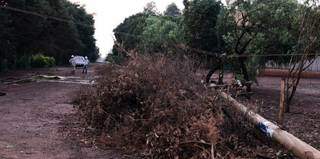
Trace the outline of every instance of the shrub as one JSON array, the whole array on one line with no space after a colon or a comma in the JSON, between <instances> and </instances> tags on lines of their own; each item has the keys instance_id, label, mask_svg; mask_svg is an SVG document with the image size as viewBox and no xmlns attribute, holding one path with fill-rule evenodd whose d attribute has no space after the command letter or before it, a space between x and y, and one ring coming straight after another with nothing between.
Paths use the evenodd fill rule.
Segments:
<instances>
[{"instance_id":1,"label":"shrub","mask_svg":"<svg viewBox=\"0 0 320 159\"><path fill-rule=\"evenodd\" d=\"M33 55L31 58L31 66L35 68L51 67L55 65L56 62L54 58L52 57L45 56L41 54L36 54L38 55Z\"/></svg>"},{"instance_id":2,"label":"shrub","mask_svg":"<svg viewBox=\"0 0 320 159\"><path fill-rule=\"evenodd\" d=\"M47 57L47 63L48 65L46 66L51 67L55 66L56 62L55 58L53 57Z\"/></svg>"}]
</instances>

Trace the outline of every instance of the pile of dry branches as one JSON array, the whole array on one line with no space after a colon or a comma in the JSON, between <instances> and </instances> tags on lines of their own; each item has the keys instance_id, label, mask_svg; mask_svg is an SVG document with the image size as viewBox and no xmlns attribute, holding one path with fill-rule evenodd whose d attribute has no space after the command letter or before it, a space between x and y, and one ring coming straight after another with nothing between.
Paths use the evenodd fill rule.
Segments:
<instances>
[{"instance_id":1,"label":"pile of dry branches","mask_svg":"<svg viewBox=\"0 0 320 159\"><path fill-rule=\"evenodd\" d=\"M137 153L146 158L224 158L233 158L235 152L245 153L243 146L239 148L240 143L231 143L239 141L233 135L227 134L227 131L221 131L226 127L221 110L221 101L218 100L215 92L205 88L192 67L192 62L185 58L176 59L159 56L148 57L144 56L131 56L130 60L125 64L121 66L111 65L106 66L101 72L101 77L94 88L89 88L81 92L81 96L77 100L79 107L79 112L86 126L96 130L105 145L122 148L131 152Z\"/></svg>"}]
</instances>

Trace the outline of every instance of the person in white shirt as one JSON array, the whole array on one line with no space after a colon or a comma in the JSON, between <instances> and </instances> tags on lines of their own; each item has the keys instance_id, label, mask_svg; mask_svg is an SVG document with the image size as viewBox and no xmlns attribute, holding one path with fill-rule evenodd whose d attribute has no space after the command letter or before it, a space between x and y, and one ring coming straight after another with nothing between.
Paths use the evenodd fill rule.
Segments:
<instances>
[{"instance_id":1,"label":"person in white shirt","mask_svg":"<svg viewBox=\"0 0 320 159\"><path fill-rule=\"evenodd\" d=\"M82 73L85 74L87 74L88 70L88 66L90 61L89 60L87 56L85 56L84 62L83 69Z\"/></svg>"},{"instance_id":2,"label":"person in white shirt","mask_svg":"<svg viewBox=\"0 0 320 159\"><path fill-rule=\"evenodd\" d=\"M70 60L69 61L70 63L73 67L73 74L75 74L76 69L77 65L78 67L81 66L82 66L82 70L83 68L82 72L83 74L87 74L88 64L89 66L89 61L88 57L78 56L76 56L72 55Z\"/></svg>"}]
</instances>

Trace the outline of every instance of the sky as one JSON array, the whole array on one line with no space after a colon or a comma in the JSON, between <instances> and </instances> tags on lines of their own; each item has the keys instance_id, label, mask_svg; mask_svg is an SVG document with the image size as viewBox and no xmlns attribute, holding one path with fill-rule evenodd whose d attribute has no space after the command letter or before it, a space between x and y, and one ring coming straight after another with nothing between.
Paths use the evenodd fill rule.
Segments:
<instances>
[{"instance_id":1,"label":"sky","mask_svg":"<svg viewBox=\"0 0 320 159\"><path fill-rule=\"evenodd\" d=\"M144 6L149 2L153 1L151 0L69 0L69 1L77 3L84 5L88 13L92 14L94 13L96 31L95 33L95 37L97 40L97 46L99 47L101 56L105 58L112 48L113 44L113 29L122 22L123 22L125 18L130 16L136 13L143 11ZM183 9L183 0L153 0L155 2L159 11L163 12L169 4L173 3L173 2L177 4L180 9Z\"/></svg>"}]
</instances>

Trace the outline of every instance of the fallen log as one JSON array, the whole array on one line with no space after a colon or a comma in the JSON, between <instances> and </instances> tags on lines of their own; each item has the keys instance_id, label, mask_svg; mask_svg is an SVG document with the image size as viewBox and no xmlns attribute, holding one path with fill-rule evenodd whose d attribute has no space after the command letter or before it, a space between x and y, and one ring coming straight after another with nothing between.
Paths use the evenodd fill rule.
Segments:
<instances>
[{"instance_id":1,"label":"fallen log","mask_svg":"<svg viewBox=\"0 0 320 159\"><path fill-rule=\"evenodd\" d=\"M238 112L239 112L253 124L259 128L265 135L271 138L278 143L298 157L304 159L320 159L320 151L314 148L298 138L294 136L286 131L283 130L278 126L264 118L258 114L252 111L242 104L237 101L229 95L227 93L220 91L218 91L221 97L230 102L232 108Z\"/></svg>"},{"instance_id":2,"label":"fallen log","mask_svg":"<svg viewBox=\"0 0 320 159\"><path fill-rule=\"evenodd\" d=\"M33 78L38 79L42 80L40 79L49 80L61 80L65 78L60 76L55 76L43 75L39 75Z\"/></svg>"}]
</instances>

